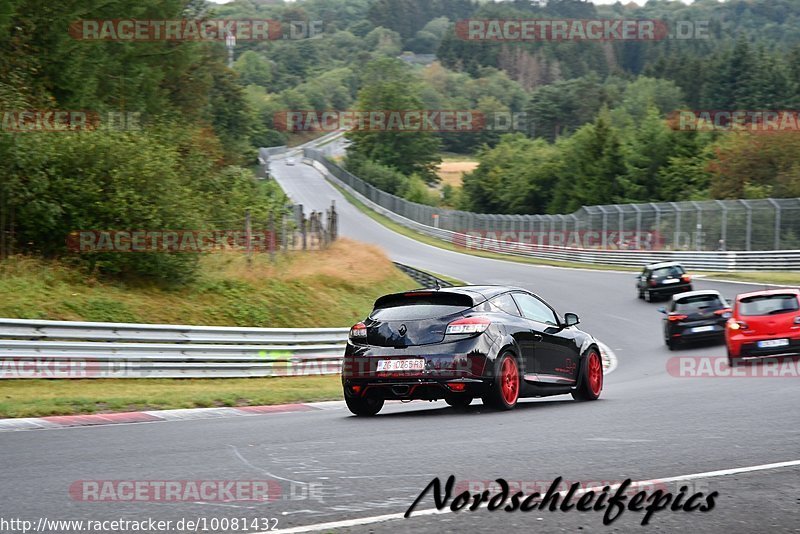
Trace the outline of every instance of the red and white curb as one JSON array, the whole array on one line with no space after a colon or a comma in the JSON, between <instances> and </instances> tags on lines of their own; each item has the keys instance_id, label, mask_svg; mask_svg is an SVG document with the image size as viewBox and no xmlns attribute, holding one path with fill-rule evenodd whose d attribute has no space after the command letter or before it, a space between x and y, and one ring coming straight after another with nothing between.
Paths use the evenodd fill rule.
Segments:
<instances>
[{"instance_id":1,"label":"red and white curb","mask_svg":"<svg viewBox=\"0 0 800 534\"><path fill-rule=\"evenodd\" d=\"M119 424L129 424L172 421L225 418L272 414L304 412L326 409L330 403L301 403L283 405L213 408L183 409L83 415L51 416L36 418L22 418L0 419L0 432L27 430L59 429L74 427L101 426Z\"/></svg>"}]
</instances>

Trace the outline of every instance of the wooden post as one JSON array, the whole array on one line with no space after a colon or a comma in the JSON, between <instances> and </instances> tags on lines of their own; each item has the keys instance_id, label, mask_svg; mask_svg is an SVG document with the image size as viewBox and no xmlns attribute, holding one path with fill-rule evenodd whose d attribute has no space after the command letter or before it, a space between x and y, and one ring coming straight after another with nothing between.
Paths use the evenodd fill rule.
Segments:
<instances>
[{"instance_id":1,"label":"wooden post","mask_svg":"<svg viewBox=\"0 0 800 534\"><path fill-rule=\"evenodd\" d=\"M248 266L252 265L252 232L251 225L250 212L248 209L245 214L245 224L246 244L247 262Z\"/></svg>"},{"instance_id":2,"label":"wooden post","mask_svg":"<svg viewBox=\"0 0 800 534\"><path fill-rule=\"evenodd\" d=\"M270 261L273 264L275 260L275 235L274 212L270 211L268 222L268 245Z\"/></svg>"}]
</instances>

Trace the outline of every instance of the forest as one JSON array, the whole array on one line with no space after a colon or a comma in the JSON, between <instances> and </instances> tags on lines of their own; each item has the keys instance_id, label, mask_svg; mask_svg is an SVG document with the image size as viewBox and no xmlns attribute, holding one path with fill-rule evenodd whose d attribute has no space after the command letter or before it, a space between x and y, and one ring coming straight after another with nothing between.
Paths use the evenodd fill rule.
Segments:
<instances>
[{"instance_id":1,"label":"forest","mask_svg":"<svg viewBox=\"0 0 800 534\"><path fill-rule=\"evenodd\" d=\"M197 0L5 0L0 9L0 107L5 113L0 135L0 256L22 251L56 257L64 252L64 235L73 229L125 227L218 228L240 223L246 209L260 220L285 209L286 198L270 181L254 179L257 148L300 143L317 134L288 132L274 118L289 110L473 110L489 115L505 113L525 118L514 131L441 132L353 131L347 134L352 143L344 166L384 190L418 202L491 213L568 213L585 204L800 196L800 142L795 128L766 133L742 129L680 129L671 118L679 110L796 110L800 102L800 3L788 0L698 0L690 5L666 0L599 6L580 0L521 1L423 0L237 0L223 5ZM603 41L471 42L458 35L456 24L467 19L535 19L653 19L673 26L681 21L706 24L707 38L649 41ZM68 29L78 19L270 19L290 32L299 21L322 30L305 38L241 41L236 44L232 66L224 42L161 41L139 42L79 40ZM104 127L63 135L14 132L7 117L16 110L89 110L99 116L135 116L129 127ZM191 276L194 259L163 254L159 257L92 258L93 265L112 273L134 273L167 278ZM472 158L479 164L459 185L442 185L436 171L444 156Z\"/></svg>"}]
</instances>

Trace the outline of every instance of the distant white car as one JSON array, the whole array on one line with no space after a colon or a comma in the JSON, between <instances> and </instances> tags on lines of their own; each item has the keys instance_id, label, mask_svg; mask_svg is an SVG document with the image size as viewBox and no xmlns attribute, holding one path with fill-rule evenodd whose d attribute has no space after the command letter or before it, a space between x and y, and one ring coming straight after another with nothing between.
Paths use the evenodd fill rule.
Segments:
<instances>
[{"instance_id":1,"label":"distant white car","mask_svg":"<svg viewBox=\"0 0 800 534\"><path fill-rule=\"evenodd\" d=\"M296 163L295 159L293 158L287 158L286 161L286 165L290 166L294 166Z\"/></svg>"}]
</instances>

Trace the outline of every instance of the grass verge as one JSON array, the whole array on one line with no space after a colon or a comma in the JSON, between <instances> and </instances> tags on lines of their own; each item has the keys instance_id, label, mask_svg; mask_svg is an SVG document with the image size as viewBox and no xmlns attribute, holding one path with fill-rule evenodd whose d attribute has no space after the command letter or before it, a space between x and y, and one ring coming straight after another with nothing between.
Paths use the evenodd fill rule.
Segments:
<instances>
[{"instance_id":1,"label":"grass verge","mask_svg":"<svg viewBox=\"0 0 800 534\"><path fill-rule=\"evenodd\" d=\"M548 260L532 258L475 250L468 250L463 247L458 247L451 243L442 241L409 229L374 211L341 187L332 183L335 188L351 203L361 212L395 232L419 241L442 249L486 258L517 262L526 264L605 271L617 271L640 272L642 267L612 266ZM716 279L742 281L771 284L800 286L800 272L790 271L786 272L740 272L730 273L708 272L695 272L704 275L710 280Z\"/></svg>"},{"instance_id":2,"label":"grass verge","mask_svg":"<svg viewBox=\"0 0 800 534\"><path fill-rule=\"evenodd\" d=\"M193 283L175 288L97 279L61 263L26 257L11 258L0 263L0 317L34 319L267 327L347 327L362 319L371 311L374 300L383 294L403 291L415 286L414 282L398 270L379 249L342 239L326 250L279 254L273 265L266 254L254 256L252 265L248 266L244 255L237 253L210 254L202 258L200 275Z\"/></svg>"},{"instance_id":3,"label":"grass verge","mask_svg":"<svg viewBox=\"0 0 800 534\"><path fill-rule=\"evenodd\" d=\"M33 417L53 415L104 413L181 408L224 407L283 404L287 403L338 400L342 398L340 376L225 379L111 379L63 380L0 380L0 417Z\"/></svg>"}]
</instances>

